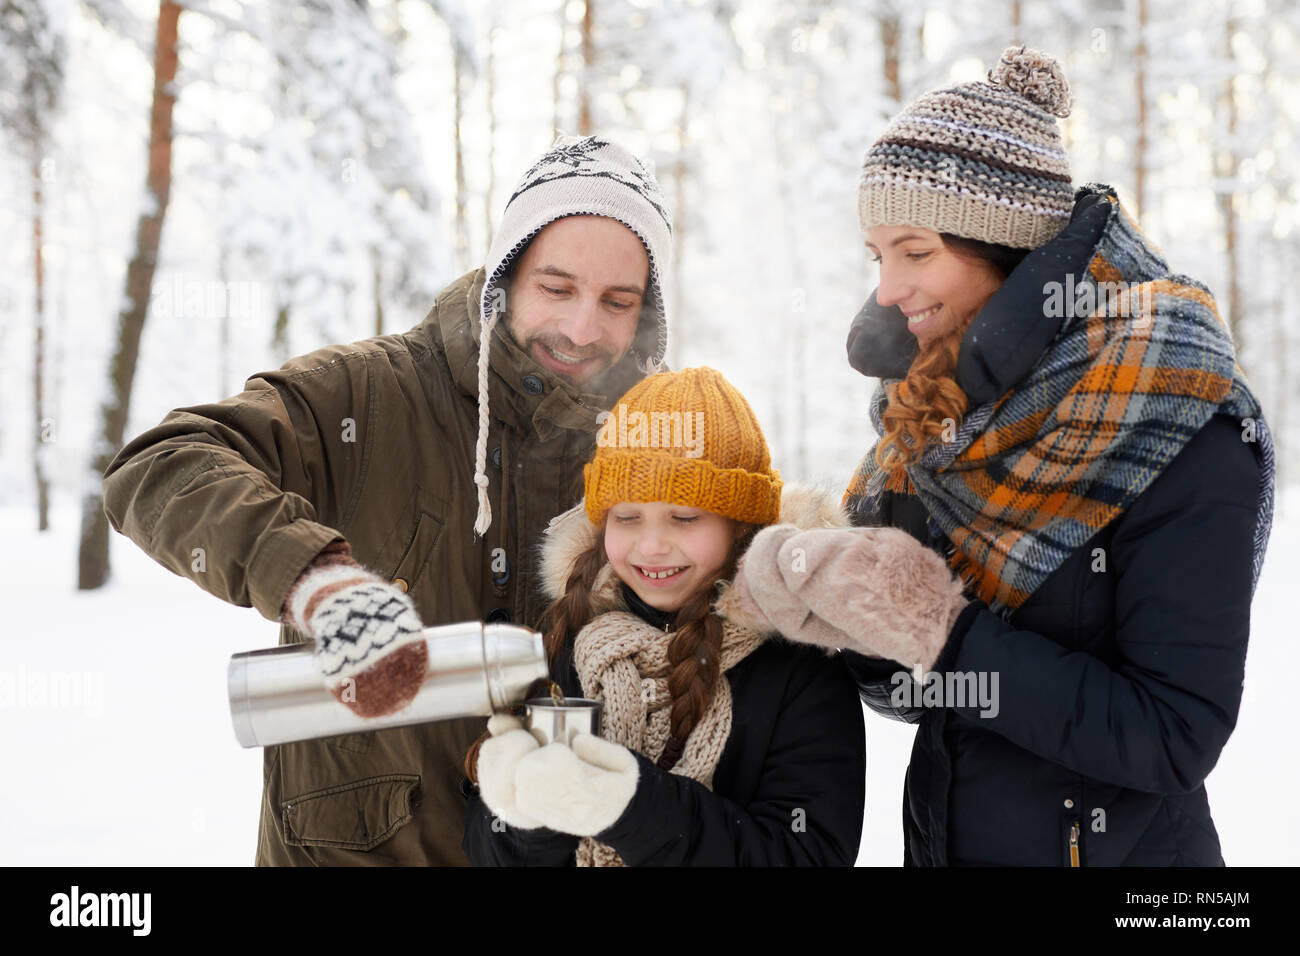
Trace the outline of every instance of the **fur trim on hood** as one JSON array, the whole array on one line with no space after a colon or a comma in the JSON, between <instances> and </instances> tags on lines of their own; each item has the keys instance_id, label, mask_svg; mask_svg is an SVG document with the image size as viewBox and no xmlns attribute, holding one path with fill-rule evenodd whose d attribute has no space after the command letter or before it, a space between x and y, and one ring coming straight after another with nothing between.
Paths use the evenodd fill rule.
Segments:
<instances>
[{"instance_id":1,"label":"fur trim on hood","mask_svg":"<svg viewBox=\"0 0 1300 956\"><path fill-rule=\"evenodd\" d=\"M562 595L577 558L595 542L599 529L585 515L585 502L579 502L575 507L553 518L544 532L545 536L539 547L541 588L549 601ZM846 528L850 526L849 518L840 507L839 498L824 487L788 483L783 486L778 524L792 524L801 530L817 528ZM612 610L625 610L619 587L619 581L608 561L598 574L593 590L593 606L597 613ZM761 630L749 616L741 613L724 591L715 607L720 616L735 623Z\"/></svg>"}]
</instances>

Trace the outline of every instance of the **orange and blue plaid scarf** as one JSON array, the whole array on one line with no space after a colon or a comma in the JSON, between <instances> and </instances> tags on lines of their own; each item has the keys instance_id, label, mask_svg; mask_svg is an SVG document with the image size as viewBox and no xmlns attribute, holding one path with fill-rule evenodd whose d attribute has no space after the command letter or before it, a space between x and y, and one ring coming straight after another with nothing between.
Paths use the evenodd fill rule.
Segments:
<instances>
[{"instance_id":1,"label":"orange and blue plaid scarf","mask_svg":"<svg viewBox=\"0 0 1300 956\"><path fill-rule=\"evenodd\" d=\"M1274 479L1273 446L1258 403L1237 364L1232 339L1207 288L1188 277L1170 274L1163 256L1146 239L1110 191L1111 213L1081 284L1097 307L1067 316L1059 333L1023 380L1000 397L968 410L951 441L933 442L900 479L890 479L876 463L874 446L866 455L845 492L844 505L858 524L876 524L884 492L915 494L951 542L950 565L991 609L1006 615L1023 605L1036 588L1077 549L1130 506L1214 414L1223 412L1242 420L1244 440L1254 442L1261 468L1251 593L1259 577L1271 526ZM870 415L878 435L884 433L882 416L900 380L882 380L871 399Z\"/></svg>"}]
</instances>

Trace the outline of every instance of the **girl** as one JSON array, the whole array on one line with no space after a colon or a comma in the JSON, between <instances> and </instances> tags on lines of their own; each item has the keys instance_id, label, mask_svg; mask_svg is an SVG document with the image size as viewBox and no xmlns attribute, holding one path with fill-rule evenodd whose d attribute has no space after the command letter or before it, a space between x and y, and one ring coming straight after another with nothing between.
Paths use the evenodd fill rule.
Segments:
<instances>
[{"instance_id":1,"label":"girl","mask_svg":"<svg viewBox=\"0 0 1300 956\"><path fill-rule=\"evenodd\" d=\"M475 865L853 865L858 850L864 795L863 718L854 684L840 662L818 650L780 641L717 596L756 530L781 518L804 527L848 525L837 505L821 496L786 491L770 460L765 441L747 401L714 370L703 368L651 375L627 392L600 435L594 460L585 467L585 503L553 520L542 546L542 576L551 604L546 643L552 674L567 695L603 700L600 733L542 747L512 716L492 717L488 738L467 759L469 803L464 848Z\"/></svg>"},{"instance_id":2,"label":"girl","mask_svg":"<svg viewBox=\"0 0 1300 956\"><path fill-rule=\"evenodd\" d=\"M1057 62L1042 53L1010 47L988 79L928 93L901 113L867 154L860 186L860 220L867 246L880 266L880 287L855 322L849 359L863 373L883 380L870 405L879 438L845 494L855 524L901 529L946 557L968 587L969 602L940 587L930 600L941 622L908 635L864 628L865 612L883 614L880 596L858 608L857 588L794 591L787 586L789 550L803 549L808 575L881 561L877 530L762 531L747 554L732 597L779 617L808 616L839 632L839 639L787 627L787 637L866 651L844 655L869 706L918 726L904 791L905 863L912 865L1224 865L1204 784L1235 724L1241 699L1251 603L1271 525L1274 453L1258 404L1235 363L1232 341L1204 285L1174 273L1104 185L1074 192L1055 119L1069 112L1069 91Z\"/></svg>"}]
</instances>

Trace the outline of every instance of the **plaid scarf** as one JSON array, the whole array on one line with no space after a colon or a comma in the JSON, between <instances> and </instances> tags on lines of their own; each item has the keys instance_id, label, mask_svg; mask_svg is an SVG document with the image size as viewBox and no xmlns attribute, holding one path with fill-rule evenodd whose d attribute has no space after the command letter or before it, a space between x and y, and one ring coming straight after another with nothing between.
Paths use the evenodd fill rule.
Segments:
<instances>
[{"instance_id":1,"label":"plaid scarf","mask_svg":"<svg viewBox=\"0 0 1300 956\"><path fill-rule=\"evenodd\" d=\"M857 524L879 524L884 492L915 494L951 543L949 563L979 598L1005 617L1025 603L1038 586L1077 549L1128 508L1216 412L1242 420L1243 440L1252 442L1262 468L1254 546L1252 593L1258 580L1271 527L1274 480L1273 445L1258 403L1235 360L1233 343L1207 287L1185 276L1169 274L1167 264L1108 190L1110 217L1077 292L1096 309L1067 310L1060 331L1023 380L1000 397L974 407L963 417L953 441L932 442L900 479L890 479L877 464L873 445L845 491L844 504ZM876 433L884 435L882 416L900 380L881 380L869 404Z\"/></svg>"}]
</instances>

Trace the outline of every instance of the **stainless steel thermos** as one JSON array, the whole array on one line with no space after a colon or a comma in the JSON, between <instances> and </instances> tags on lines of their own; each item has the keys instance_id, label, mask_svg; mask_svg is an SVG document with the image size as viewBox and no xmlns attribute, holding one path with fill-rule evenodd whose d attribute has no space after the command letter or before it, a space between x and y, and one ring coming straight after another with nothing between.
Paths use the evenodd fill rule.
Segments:
<instances>
[{"instance_id":1,"label":"stainless steel thermos","mask_svg":"<svg viewBox=\"0 0 1300 956\"><path fill-rule=\"evenodd\" d=\"M485 716L523 702L532 683L549 675L541 634L516 625L471 621L424 630L430 664L424 682L413 701L399 712L375 718L360 718L328 692L315 662L312 644L288 645L232 655L228 669L228 690L235 733L240 745L247 748L377 730L460 717Z\"/></svg>"}]
</instances>

